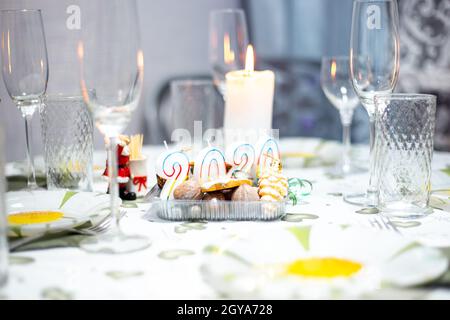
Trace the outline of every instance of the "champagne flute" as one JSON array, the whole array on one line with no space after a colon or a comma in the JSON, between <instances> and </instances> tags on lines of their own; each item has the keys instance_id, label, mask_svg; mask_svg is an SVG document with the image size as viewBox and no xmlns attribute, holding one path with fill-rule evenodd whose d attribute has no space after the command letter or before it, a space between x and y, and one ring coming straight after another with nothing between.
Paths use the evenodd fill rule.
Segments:
<instances>
[{"instance_id":1,"label":"champagne flute","mask_svg":"<svg viewBox=\"0 0 450 320\"><path fill-rule=\"evenodd\" d=\"M143 78L144 59L140 44L138 15L135 1L109 0L104 2L95 0L96 10L92 10L93 16L89 16L89 12L85 14L85 21L94 21L83 26L83 38L78 45L78 54L81 71L81 89L83 97L93 117L95 125L104 136L108 146L109 179L111 200L110 205L111 213L114 218L115 222L112 232L85 240L80 243L80 247L88 252L115 253L124 253L137 251L148 247L150 243L148 238L137 235L127 235L122 232L119 224L118 201L119 197L117 177L117 146L119 136L129 123L132 113L137 107L141 93ZM107 7L107 14L100 14Z\"/></svg>"},{"instance_id":2,"label":"champagne flute","mask_svg":"<svg viewBox=\"0 0 450 320\"><path fill-rule=\"evenodd\" d=\"M345 56L339 57L323 57L321 67L321 87L329 101L338 109L340 115L341 123L343 127L343 149L342 158L336 167L332 169L331 174L341 176L362 171L353 165L351 159L351 136L350 132L354 109L359 105L359 100L353 88L350 77L349 64L349 58Z\"/></svg>"},{"instance_id":3,"label":"champagne flute","mask_svg":"<svg viewBox=\"0 0 450 320\"><path fill-rule=\"evenodd\" d=\"M211 11L209 21L209 58L213 76L214 82L220 92L224 98L226 93L225 76L229 71L244 69L245 63L245 56L247 47L249 42L248 37L247 25L245 15L243 9L224 9Z\"/></svg>"},{"instance_id":4,"label":"champagne flute","mask_svg":"<svg viewBox=\"0 0 450 320\"><path fill-rule=\"evenodd\" d=\"M31 145L32 138L31 125L32 118L36 110L41 104L43 96L46 92L48 80L48 62L45 36L41 11L39 10L5 10L0 12L2 70L3 78L7 92L21 112L25 122L28 171L28 184L27 188L31 190L38 188L36 181L35 170Z\"/></svg>"},{"instance_id":5,"label":"champagne flute","mask_svg":"<svg viewBox=\"0 0 450 320\"><path fill-rule=\"evenodd\" d=\"M373 207L377 205L378 200L377 191L377 182L374 175L375 159L374 151L375 127L375 108L374 97L378 94L392 93L398 80L400 52L399 43L399 23L398 6L396 0L354 0L353 7L350 52L350 72L353 86L362 104L368 113L370 125L370 135L369 186L366 193L345 195L344 199L351 204Z\"/></svg>"}]
</instances>

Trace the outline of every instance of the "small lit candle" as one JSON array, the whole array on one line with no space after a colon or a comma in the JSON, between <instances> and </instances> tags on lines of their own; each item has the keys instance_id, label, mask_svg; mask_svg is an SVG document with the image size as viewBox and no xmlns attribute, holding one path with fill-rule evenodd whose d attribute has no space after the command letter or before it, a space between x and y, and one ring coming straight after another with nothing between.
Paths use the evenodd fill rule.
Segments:
<instances>
[{"instance_id":1,"label":"small lit candle","mask_svg":"<svg viewBox=\"0 0 450 320\"><path fill-rule=\"evenodd\" d=\"M257 166L256 170L257 178L263 173L270 169L275 162L279 162L281 157L280 152L279 146L277 142L274 138L270 137L263 137L258 140L257 146L257 160L256 164Z\"/></svg>"},{"instance_id":2,"label":"small lit candle","mask_svg":"<svg viewBox=\"0 0 450 320\"><path fill-rule=\"evenodd\" d=\"M228 162L232 167L229 173L230 177L236 171L247 173L251 173L255 159L255 149L252 144L247 143L243 142L236 142L229 145L226 150L226 158Z\"/></svg>"},{"instance_id":3,"label":"small lit candle","mask_svg":"<svg viewBox=\"0 0 450 320\"><path fill-rule=\"evenodd\" d=\"M254 55L253 48L250 44L247 49L245 70L232 71L226 74L226 101L224 121L224 130L254 130L258 133L260 130L269 131L272 127L273 97L274 97L275 75L271 70L259 71L254 71Z\"/></svg>"},{"instance_id":4,"label":"small lit candle","mask_svg":"<svg viewBox=\"0 0 450 320\"><path fill-rule=\"evenodd\" d=\"M218 179L226 176L226 170L225 157L222 151L215 147L208 147L201 150L195 159L194 166L194 176L196 180L202 183Z\"/></svg>"},{"instance_id":5,"label":"small lit candle","mask_svg":"<svg viewBox=\"0 0 450 320\"><path fill-rule=\"evenodd\" d=\"M182 183L188 178L190 167L189 158L184 152L180 151L173 151L167 150L161 154L158 158L156 162L156 171L157 175L166 180L161 192L160 197L163 200L170 200L174 198L173 193L176 187ZM167 143L166 146L167 149Z\"/></svg>"}]
</instances>

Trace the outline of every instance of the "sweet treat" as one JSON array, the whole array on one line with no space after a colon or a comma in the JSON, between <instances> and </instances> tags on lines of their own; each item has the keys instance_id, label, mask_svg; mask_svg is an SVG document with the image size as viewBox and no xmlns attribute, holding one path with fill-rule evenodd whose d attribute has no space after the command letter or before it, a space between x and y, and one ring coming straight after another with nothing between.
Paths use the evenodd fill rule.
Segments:
<instances>
[{"instance_id":1,"label":"sweet treat","mask_svg":"<svg viewBox=\"0 0 450 320\"><path fill-rule=\"evenodd\" d=\"M163 178L158 175L156 175L157 180L157 184L161 190L163 188L166 181L167 180Z\"/></svg>"},{"instance_id":2,"label":"sweet treat","mask_svg":"<svg viewBox=\"0 0 450 320\"><path fill-rule=\"evenodd\" d=\"M226 199L225 195L223 192L219 191L215 191L215 192L206 193L203 197L203 199L201 200L208 201L214 201L212 200L221 201L225 201Z\"/></svg>"},{"instance_id":3,"label":"sweet treat","mask_svg":"<svg viewBox=\"0 0 450 320\"><path fill-rule=\"evenodd\" d=\"M203 195L200 184L197 181L193 180L187 180L175 188L173 195L174 195L174 199L183 200L201 200L203 197Z\"/></svg>"},{"instance_id":4,"label":"sweet treat","mask_svg":"<svg viewBox=\"0 0 450 320\"><path fill-rule=\"evenodd\" d=\"M158 185L161 190L161 200L168 200L172 199L183 200L220 201L237 201L244 202L265 201L270 202L283 201L287 196L289 187L287 178L281 172L281 164L278 147L274 139L265 138L259 149L258 166L259 177L255 177L256 156L254 147L247 143L239 143L231 145L227 150L227 162L221 150L216 147L208 147L200 151L193 163L183 151L166 151L158 159L156 168ZM275 202L263 205L276 206Z\"/></svg>"},{"instance_id":5,"label":"sweet treat","mask_svg":"<svg viewBox=\"0 0 450 320\"><path fill-rule=\"evenodd\" d=\"M225 200L230 201L231 201L231 198L235 189L226 189L221 191L224 196L225 196Z\"/></svg>"},{"instance_id":6,"label":"sweet treat","mask_svg":"<svg viewBox=\"0 0 450 320\"><path fill-rule=\"evenodd\" d=\"M235 188L244 184L251 185L249 186L254 185L252 181L248 179L241 179L221 178L223 179L219 179L204 183L201 186L203 192L210 192L229 189Z\"/></svg>"},{"instance_id":7,"label":"sweet treat","mask_svg":"<svg viewBox=\"0 0 450 320\"><path fill-rule=\"evenodd\" d=\"M268 172L263 173L259 180L258 187L258 193L262 201L280 201L286 197L288 192L288 184L287 177L280 173L269 170Z\"/></svg>"},{"instance_id":8,"label":"sweet treat","mask_svg":"<svg viewBox=\"0 0 450 320\"><path fill-rule=\"evenodd\" d=\"M233 201L259 201L260 199L259 195L258 194L258 188L256 187L251 186L247 184L244 184L235 189L232 194L231 199Z\"/></svg>"}]
</instances>

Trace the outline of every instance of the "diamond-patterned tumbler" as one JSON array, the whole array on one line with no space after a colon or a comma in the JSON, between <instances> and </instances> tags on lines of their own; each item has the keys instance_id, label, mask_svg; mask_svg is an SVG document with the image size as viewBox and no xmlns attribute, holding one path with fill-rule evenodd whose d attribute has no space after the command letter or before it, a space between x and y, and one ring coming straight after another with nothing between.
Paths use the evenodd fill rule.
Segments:
<instances>
[{"instance_id":1,"label":"diamond-patterned tumbler","mask_svg":"<svg viewBox=\"0 0 450 320\"><path fill-rule=\"evenodd\" d=\"M432 95L416 94L388 94L375 96L376 118L376 143L375 148L376 174L379 196L379 201L378 205L381 212L389 216L404 218L417 218L432 212L428 207L431 185L431 164L433 152L433 140L435 127L436 97Z\"/></svg>"},{"instance_id":2,"label":"diamond-patterned tumbler","mask_svg":"<svg viewBox=\"0 0 450 320\"><path fill-rule=\"evenodd\" d=\"M4 134L3 129L0 125L0 288L5 285L7 281L8 261L8 255L9 253L7 239L7 219L6 212L5 193L5 189L6 184L4 174Z\"/></svg>"},{"instance_id":3,"label":"diamond-patterned tumbler","mask_svg":"<svg viewBox=\"0 0 450 320\"><path fill-rule=\"evenodd\" d=\"M40 110L42 135L44 146L44 154L46 167L47 183L48 189L55 189L59 188L70 189L85 191L92 191L92 186L93 176L92 172L93 164L93 123L92 118L81 96L76 97L61 95L45 96L44 102Z\"/></svg>"}]
</instances>

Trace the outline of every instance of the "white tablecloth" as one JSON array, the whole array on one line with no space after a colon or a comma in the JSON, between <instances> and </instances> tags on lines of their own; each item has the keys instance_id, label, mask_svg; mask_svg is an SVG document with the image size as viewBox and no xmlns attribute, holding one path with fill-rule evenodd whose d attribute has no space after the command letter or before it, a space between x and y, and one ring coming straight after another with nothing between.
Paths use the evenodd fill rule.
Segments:
<instances>
[{"instance_id":1,"label":"white tablecloth","mask_svg":"<svg viewBox=\"0 0 450 320\"><path fill-rule=\"evenodd\" d=\"M152 238L152 245L144 251L123 255L88 254L77 248L66 248L19 252L11 255L8 285L0 290L0 297L12 299L57 299L193 299L218 298L217 293L203 281L200 269L204 256L202 252L205 246L215 239L244 230L267 232L272 228L281 228L294 225L306 225L328 221L370 226L367 222L368 216L356 213L360 208L345 203L340 195L344 190L355 189L364 189L368 178L366 173L343 179L334 179L325 174L324 167L314 167L286 167L285 172L288 176L304 178L313 182L313 192L288 211L294 213L306 213L304 220L295 222L284 221L264 222L210 222L194 228L181 222L169 222L158 219L149 209L150 204L140 203L124 209L128 212L121 222L125 232L142 234ZM431 246L450 247L450 212L436 210L430 216L421 220L419 226L398 226L404 236L411 237ZM394 298L450 298L450 292L443 289L418 289L391 289L376 293L373 297ZM450 176L440 170L450 165L450 153L435 153L433 164L433 189L450 189ZM153 161L163 147L153 147L143 149L149 160L149 176L154 183ZM99 191L105 191L105 182L97 182L95 188ZM291 141L284 144L292 146L298 144ZM96 158L104 156L104 152L99 152ZM310 164L300 163L304 166Z\"/></svg>"}]
</instances>

